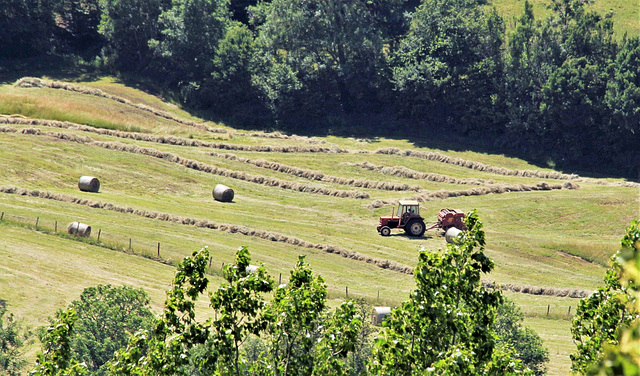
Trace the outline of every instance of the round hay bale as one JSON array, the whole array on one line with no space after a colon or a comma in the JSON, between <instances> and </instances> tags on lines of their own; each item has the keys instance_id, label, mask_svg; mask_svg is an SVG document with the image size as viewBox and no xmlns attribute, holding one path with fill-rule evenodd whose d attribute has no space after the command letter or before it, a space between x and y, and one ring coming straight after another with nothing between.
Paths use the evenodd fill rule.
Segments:
<instances>
[{"instance_id":1,"label":"round hay bale","mask_svg":"<svg viewBox=\"0 0 640 376\"><path fill-rule=\"evenodd\" d=\"M91 233L91 226L88 225L83 223L77 222L73 222L67 227L68 234L83 237L89 237Z\"/></svg>"},{"instance_id":2,"label":"round hay bale","mask_svg":"<svg viewBox=\"0 0 640 376\"><path fill-rule=\"evenodd\" d=\"M234 191L230 188L224 185L220 184L219 184L215 186L215 187L212 194L213 194L213 198L218 201L225 202L230 202L233 200L234 196Z\"/></svg>"},{"instance_id":3,"label":"round hay bale","mask_svg":"<svg viewBox=\"0 0 640 376\"><path fill-rule=\"evenodd\" d=\"M82 176L79 181L78 186L81 191L90 192L98 192L100 188L100 183L98 179L94 177L90 176Z\"/></svg>"},{"instance_id":4,"label":"round hay bale","mask_svg":"<svg viewBox=\"0 0 640 376\"><path fill-rule=\"evenodd\" d=\"M452 227L447 230L445 234L446 242L449 243L459 243L460 239L459 240L458 235L463 232L459 229L455 227Z\"/></svg>"},{"instance_id":5,"label":"round hay bale","mask_svg":"<svg viewBox=\"0 0 640 376\"><path fill-rule=\"evenodd\" d=\"M375 325L381 325L382 323L391 312L391 308L389 307L375 307L373 308L372 317L372 324Z\"/></svg>"}]
</instances>

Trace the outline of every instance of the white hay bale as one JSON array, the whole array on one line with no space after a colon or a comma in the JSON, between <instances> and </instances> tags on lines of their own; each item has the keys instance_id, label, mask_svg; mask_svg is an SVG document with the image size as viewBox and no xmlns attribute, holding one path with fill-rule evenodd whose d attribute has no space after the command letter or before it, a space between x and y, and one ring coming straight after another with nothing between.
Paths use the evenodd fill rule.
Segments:
<instances>
[{"instance_id":1,"label":"white hay bale","mask_svg":"<svg viewBox=\"0 0 640 376\"><path fill-rule=\"evenodd\" d=\"M449 243L459 243L460 239L459 240L458 235L463 232L459 229L455 227L452 227L447 230L445 234L446 242Z\"/></svg>"},{"instance_id":2,"label":"white hay bale","mask_svg":"<svg viewBox=\"0 0 640 376\"><path fill-rule=\"evenodd\" d=\"M100 183L98 179L94 177L90 176L82 176L79 181L78 186L81 191L90 192L98 192L100 188Z\"/></svg>"},{"instance_id":3,"label":"white hay bale","mask_svg":"<svg viewBox=\"0 0 640 376\"><path fill-rule=\"evenodd\" d=\"M77 222L73 222L67 227L68 234L83 237L89 237L91 233L91 226L88 225L83 223Z\"/></svg>"},{"instance_id":4,"label":"white hay bale","mask_svg":"<svg viewBox=\"0 0 640 376\"><path fill-rule=\"evenodd\" d=\"M389 307L375 307L373 308L372 317L372 324L375 325L381 325L384 320L391 314L391 308Z\"/></svg>"},{"instance_id":5,"label":"white hay bale","mask_svg":"<svg viewBox=\"0 0 640 376\"><path fill-rule=\"evenodd\" d=\"M219 184L215 186L215 187L212 194L214 199L218 201L225 202L230 202L233 200L234 196L234 191L230 188L224 185L220 184Z\"/></svg>"}]
</instances>

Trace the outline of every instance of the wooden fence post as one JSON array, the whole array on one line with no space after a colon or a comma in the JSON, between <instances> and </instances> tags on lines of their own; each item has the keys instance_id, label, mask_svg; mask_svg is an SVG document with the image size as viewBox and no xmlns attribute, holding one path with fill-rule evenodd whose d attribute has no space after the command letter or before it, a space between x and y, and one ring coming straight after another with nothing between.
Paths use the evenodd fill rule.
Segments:
<instances>
[{"instance_id":1,"label":"wooden fence post","mask_svg":"<svg viewBox=\"0 0 640 376\"><path fill-rule=\"evenodd\" d=\"M345 289L345 294L347 300L348 298L348 286L346 286Z\"/></svg>"},{"instance_id":2,"label":"wooden fence post","mask_svg":"<svg viewBox=\"0 0 640 376\"><path fill-rule=\"evenodd\" d=\"M55 221L54 229L54 233L57 233L57 221Z\"/></svg>"},{"instance_id":3,"label":"wooden fence post","mask_svg":"<svg viewBox=\"0 0 640 376\"><path fill-rule=\"evenodd\" d=\"M550 307L550 305L548 305L547 313L547 317L549 315Z\"/></svg>"},{"instance_id":4,"label":"wooden fence post","mask_svg":"<svg viewBox=\"0 0 640 376\"><path fill-rule=\"evenodd\" d=\"M157 245L157 256L160 257L160 242L158 242Z\"/></svg>"},{"instance_id":5,"label":"wooden fence post","mask_svg":"<svg viewBox=\"0 0 640 376\"><path fill-rule=\"evenodd\" d=\"M37 217L35 227L37 231L37 229L39 221L39 217Z\"/></svg>"},{"instance_id":6,"label":"wooden fence post","mask_svg":"<svg viewBox=\"0 0 640 376\"><path fill-rule=\"evenodd\" d=\"M100 240L101 233L101 229L99 229L98 235L97 238L98 243Z\"/></svg>"},{"instance_id":7,"label":"wooden fence post","mask_svg":"<svg viewBox=\"0 0 640 376\"><path fill-rule=\"evenodd\" d=\"M132 247L132 240L130 237L129 242L129 251L131 251Z\"/></svg>"},{"instance_id":8,"label":"wooden fence post","mask_svg":"<svg viewBox=\"0 0 640 376\"><path fill-rule=\"evenodd\" d=\"M569 306L568 310L568 314L566 315L570 316L571 312L571 306Z\"/></svg>"},{"instance_id":9,"label":"wooden fence post","mask_svg":"<svg viewBox=\"0 0 640 376\"><path fill-rule=\"evenodd\" d=\"M4 216L4 212L2 212L0 216L0 221L2 221Z\"/></svg>"}]
</instances>

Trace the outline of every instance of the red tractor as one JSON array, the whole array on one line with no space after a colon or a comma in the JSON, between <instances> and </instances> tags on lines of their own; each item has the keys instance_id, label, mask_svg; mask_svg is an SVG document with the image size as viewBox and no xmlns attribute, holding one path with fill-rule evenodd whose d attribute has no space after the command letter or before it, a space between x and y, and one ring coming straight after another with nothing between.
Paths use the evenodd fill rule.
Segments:
<instances>
[{"instance_id":1,"label":"red tractor","mask_svg":"<svg viewBox=\"0 0 640 376\"><path fill-rule=\"evenodd\" d=\"M380 217L380 221L377 227L377 231L383 236L389 236L392 228L403 229L409 236L416 237L422 236L426 230L437 228L446 231L450 228L455 227L461 230L465 229L464 221L465 215L461 210L451 209L441 209L437 215L438 221L430 227L426 228L424 220L419 213L419 201L404 201L400 200L398 205L397 212L388 217Z\"/></svg>"},{"instance_id":2,"label":"red tractor","mask_svg":"<svg viewBox=\"0 0 640 376\"><path fill-rule=\"evenodd\" d=\"M391 217L380 217L380 221L377 230L382 236L389 236L392 228L404 229L404 230L409 236L418 237L422 236L424 234L426 227L423 219L419 213L419 201L400 201L395 216L393 211Z\"/></svg>"}]
</instances>

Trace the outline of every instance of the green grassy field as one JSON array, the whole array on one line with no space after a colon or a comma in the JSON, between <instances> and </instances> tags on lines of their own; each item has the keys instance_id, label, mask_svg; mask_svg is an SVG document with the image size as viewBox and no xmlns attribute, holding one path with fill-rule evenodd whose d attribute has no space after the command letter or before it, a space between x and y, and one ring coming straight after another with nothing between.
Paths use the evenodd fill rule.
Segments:
<instances>
[{"instance_id":1,"label":"green grassy field","mask_svg":"<svg viewBox=\"0 0 640 376\"><path fill-rule=\"evenodd\" d=\"M640 0L594 0L586 7L605 17L610 18L614 21L614 31L620 39L626 33L630 36L636 36L640 35ZM507 22L507 27L511 26L513 18L518 17L523 13L524 7L524 0L491 0L489 4L496 7L498 13L504 17ZM551 0L529 0L533 7L534 14L537 20L542 20L552 12L548 7L552 4Z\"/></svg>"},{"instance_id":2,"label":"green grassy field","mask_svg":"<svg viewBox=\"0 0 640 376\"><path fill-rule=\"evenodd\" d=\"M216 275L223 264L233 262L234 252L240 246L249 246L253 264L263 263L275 279L285 281L299 254L305 254L315 272L326 278L332 305L348 297L361 297L376 305L398 305L414 287L412 276L401 270L414 267L421 247L434 252L446 246L442 233L432 229L416 240L396 231L389 237L380 237L375 229L379 215L389 215L396 199L423 197L422 214L432 224L440 208L477 209L486 228L489 255L495 262L495 271L484 280L544 292L549 295L506 292L524 311L527 323L541 335L550 351L549 375L568 375L573 348L568 328L579 299L562 297L568 293L587 293L598 287L611 254L615 252L629 220L640 214L639 185L615 179L596 179L585 176L555 176L557 172L508 156L420 147L410 140L308 137L235 130L220 124L203 123L176 107L109 78L75 85L100 89L113 97L46 87L26 88L10 85L0 86L0 113L14 117L0 117L0 243L1 265L0 297L8 302L10 311L32 326L46 325L47 318L76 299L84 288L98 284L127 284L143 288L150 294L154 311L159 312L178 260L204 246L210 247L213 287L221 281ZM75 220L89 224L93 231L88 243L64 235L67 225ZM431 178L416 179L363 168L364 161L372 165L410 169ZM98 176L102 185L99 193L80 192L76 185L81 175ZM223 203L212 200L212 188L223 183L236 191L233 203ZM204 297L198 311L203 316L210 314ZM521 176L508 173L516 170L538 172ZM544 181L551 189L531 190ZM448 158L425 159L436 152ZM381 189L382 183L393 183L393 190ZM571 177L572 189L564 182Z\"/></svg>"}]
</instances>

